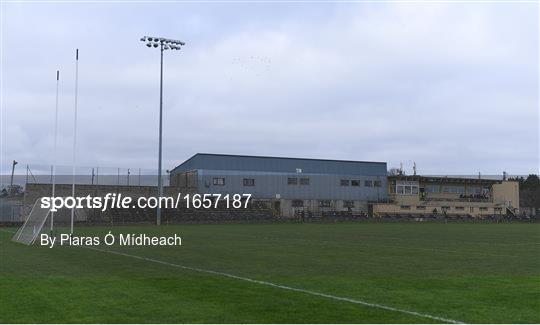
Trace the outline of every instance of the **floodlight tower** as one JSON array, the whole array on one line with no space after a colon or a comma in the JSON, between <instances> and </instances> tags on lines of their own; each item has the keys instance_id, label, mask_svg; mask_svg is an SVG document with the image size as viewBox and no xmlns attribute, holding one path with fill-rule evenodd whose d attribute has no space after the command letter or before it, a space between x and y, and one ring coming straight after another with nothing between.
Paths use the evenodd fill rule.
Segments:
<instances>
[{"instance_id":1,"label":"floodlight tower","mask_svg":"<svg viewBox=\"0 0 540 325\"><path fill-rule=\"evenodd\" d=\"M150 48L158 48L159 46L161 56L160 59L160 95L159 118L159 138L158 161L158 196L161 197L163 196L162 172L162 128L163 84L163 52L166 50L179 50L186 44L183 42L178 40L168 39L159 37L144 36L140 40L146 43L146 46ZM161 224L161 209L158 203L157 210L157 217L156 224L159 225Z\"/></svg>"}]
</instances>

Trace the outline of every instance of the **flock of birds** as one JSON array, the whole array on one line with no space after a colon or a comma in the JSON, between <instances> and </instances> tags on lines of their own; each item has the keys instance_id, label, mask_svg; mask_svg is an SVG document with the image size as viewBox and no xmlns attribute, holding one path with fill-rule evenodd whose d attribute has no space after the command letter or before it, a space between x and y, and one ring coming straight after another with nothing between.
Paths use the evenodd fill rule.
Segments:
<instances>
[{"instance_id":1,"label":"flock of birds","mask_svg":"<svg viewBox=\"0 0 540 325\"><path fill-rule=\"evenodd\" d=\"M267 57L258 56L250 55L252 56L240 58L242 57L233 58L232 64L235 68L248 73L252 73L258 77L267 72L270 71L272 60Z\"/></svg>"}]
</instances>

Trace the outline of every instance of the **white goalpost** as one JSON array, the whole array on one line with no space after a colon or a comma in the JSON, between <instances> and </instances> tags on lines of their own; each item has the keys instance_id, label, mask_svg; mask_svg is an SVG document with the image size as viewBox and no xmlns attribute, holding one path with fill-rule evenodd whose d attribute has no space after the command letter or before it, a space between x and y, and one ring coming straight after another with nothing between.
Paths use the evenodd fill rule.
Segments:
<instances>
[{"instance_id":1,"label":"white goalpost","mask_svg":"<svg viewBox=\"0 0 540 325\"><path fill-rule=\"evenodd\" d=\"M49 208L42 208L40 203L41 201L39 198L34 204L27 218L21 227L20 227L12 238L13 241L29 245L33 244L38 236L41 232L48 217L50 217L50 234L53 235L55 219L55 213ZM75 92L74 117L72 169L72 186L71 191L72 197L75 197L76 165L77 126L77 107L78 85L78 62L79 50L76 48L75 67ZM54 132L53 163L51 173L52 192L51 197L55 198L56 180L56 160L58 129L58 115L59 93L59 80L60 70L56 71L56 96L55 109ZM78 213L72 207L70 218L70 234L73 234L74 221Z\"/></svg>"}]
</instances>

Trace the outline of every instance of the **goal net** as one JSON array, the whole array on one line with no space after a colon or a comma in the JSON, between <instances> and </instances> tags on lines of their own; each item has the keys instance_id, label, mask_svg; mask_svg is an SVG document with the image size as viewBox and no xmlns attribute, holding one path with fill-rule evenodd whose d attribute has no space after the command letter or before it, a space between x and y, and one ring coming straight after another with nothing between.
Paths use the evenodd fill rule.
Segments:
<instances>
[{"instance_id":1,"label":"goal net","mask_svg":"<svg viewBox=\"0 0 540 325\"><path fill-rule=\"evenodd\" d=\"M34 204L28 217L22 226L18 230L12 238L13 241L29 245L33 244L37 237L40 233L47 218L50 213L50 208L42 208L40 202L39 198Z\"/></svg>"}]
</instances>

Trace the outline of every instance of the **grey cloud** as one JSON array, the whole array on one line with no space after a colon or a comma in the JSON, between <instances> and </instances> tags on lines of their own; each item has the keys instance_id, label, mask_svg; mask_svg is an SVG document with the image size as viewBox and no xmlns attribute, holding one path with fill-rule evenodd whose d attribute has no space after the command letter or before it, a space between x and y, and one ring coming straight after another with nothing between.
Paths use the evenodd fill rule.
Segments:
<instances>
[{"instance_id":1,"label":"grey cloud","mask_svg":"<svg viewBox=\"0 0 540 325\"><path fill-rule=\"evenodd\" d=\"M3 169L12 158L43 164L51 162L52 112L54 101L54 82L50 77L61 62L63 74L61 105L61 132L59 162L69 165L71 156L70 139L72 112L73 46L81 46L80 117L79 163L86 166L96 165L153 168L157 152L158 52L148 50L137 41L142 34L162 33L187 40L188 44L181 52L166 53L164 147L165 169L173 167L195 152L212 152L388 161L390 166L398 166L400 161L415 160L425 173L500 173L504 168L513 173L538 172L538 40L536 16L524 5L411 5L353 4L327 5L316 8L306 5L290 7L270 4L244 7L237 4L223 7L159 4L132 7L99 5L87 6L87 12L64 5L56 5L57 12L41 13L23 6L5 24L4 88L3 119ZM40 53L31 53L31 44L18 42L15 35L30 35L36 25L47 32L34 42ZM23 22L33 20L32 29Z\"/></svg>"}]
</instances>

